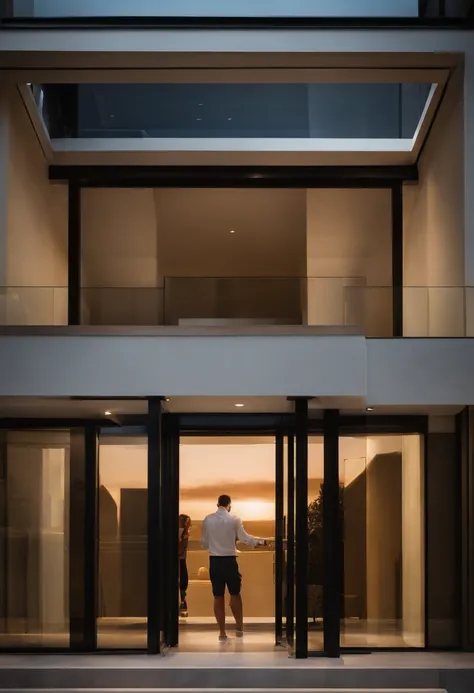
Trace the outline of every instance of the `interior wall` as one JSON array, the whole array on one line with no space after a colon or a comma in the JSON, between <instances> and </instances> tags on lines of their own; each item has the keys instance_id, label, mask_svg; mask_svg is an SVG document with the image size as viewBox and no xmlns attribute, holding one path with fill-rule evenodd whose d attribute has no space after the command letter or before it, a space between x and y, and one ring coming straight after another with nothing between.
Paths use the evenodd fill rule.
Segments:
<instances>
[{"instance_id":1,"label":"interior wall","mask_svg":"<svg viewBox=\"0 0 474 693\"><path fill-rule=\"evenodd\" d=\"M6 287L1 298L5 321L11 324L67 324L67 186L50 184L48 176L48 164L30 121L19 91L15 88L10 88L2 103L8 110L8 123L6 183L7 187L6 206Z\"/></svg>"},{"instance_id":2,"label":"interior wall","mask_svg":"<svg viewBox=\"0 0 474 693\"><path fill-rule=\"evenodd\" d=\"M464 139L463 84L462 74L460 69L452 78L419 162L419 184L404 186L404 336L465 336L464 298L464 169Z\"/></svg>"},{"instance_id":3,"label":"interior wall","mask_svg":"<svg viewBox=\"0 0 474 693\"><path fill-rule=\"evenodd\" d=\"M160 324L163 313L163 295L159 264L157 219L155 206L154 191L150 189L87 189L82 190L82 229L83 311L87 310L88 321L94 324L139 325Z\"/></svg>"},{"instance_id":4,"label":"interior wall","mask_svg":"<svg viewBox=\"0 0 474 693\"><path fill-rule=\"evenodd\" d=\"M314 189L307 192L307 324L338 325L349 324L364 327L368 336L390 336L392 328L391 307L391 190L339 189Z\"/></svg>"}]
</instances>

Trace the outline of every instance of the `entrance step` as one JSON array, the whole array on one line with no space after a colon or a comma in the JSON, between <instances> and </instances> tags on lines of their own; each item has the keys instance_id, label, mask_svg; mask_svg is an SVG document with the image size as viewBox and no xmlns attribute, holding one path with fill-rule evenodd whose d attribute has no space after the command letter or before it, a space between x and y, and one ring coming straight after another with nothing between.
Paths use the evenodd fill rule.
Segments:
<instances>
[{"instance_id":1,"label":"entrance step","mask_svg":"<svg viewBox=\"0 0 474 693\"><path fill-rule=\"evenodd\" d=\"M297 689L254 688L236 689L232 688L210 689L205 689L207 693L275 693L276 690L286 693L450 693L444 689L414 689L400 688L396 689L390 688L345 688L325 688ZM203 688L171 689L164 689L160 688L148 689L137 688L133 689L114 688L112 689L88 689L89 693L120 693L157 693L202 693ZM7 693L43 693L47 693L48 689L39 688L29 689L17 689L3 689ZM77 693L81 689L73 688L68 689L55 689L57 693Z\"/></svg>"}]
</instances>

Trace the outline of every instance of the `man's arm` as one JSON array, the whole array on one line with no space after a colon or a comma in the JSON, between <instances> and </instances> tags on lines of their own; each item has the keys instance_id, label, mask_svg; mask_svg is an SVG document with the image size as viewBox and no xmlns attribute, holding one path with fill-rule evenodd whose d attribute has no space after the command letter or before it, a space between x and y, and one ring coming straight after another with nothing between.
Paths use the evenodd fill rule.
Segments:
<instances>
[{"instance_id":1,"label":"man's arm","mask_svg":"<svg viewBox=\"0 0 474 693\"><path fill-rule=\"evenodd\" d=\"M209 540L208 536L207 523L205 519L202 526L201 537L201 547L207 550L209 549Z\"/></svg>"},{"instance_id":2,"label":"man's arm","mask_svg":"<svg viewBox=\"0 0 474 693\"><path fill-rule=\"evenodd\" d=\"M266 540L251 536L244 529L242 520L240 518L236 518L236 534L237 540L247 545L255 547L261 545L261 546L266 545Z\"/></svg>"}]
</instances>

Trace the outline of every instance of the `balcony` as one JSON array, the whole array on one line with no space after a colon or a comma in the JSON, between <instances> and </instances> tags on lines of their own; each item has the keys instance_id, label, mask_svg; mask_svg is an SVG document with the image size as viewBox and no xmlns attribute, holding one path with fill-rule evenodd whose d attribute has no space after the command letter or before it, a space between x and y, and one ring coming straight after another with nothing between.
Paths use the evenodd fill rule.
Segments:
<instances>
[{"instance_id":1,"label":"balcony","mask_svg":"<svg viewBox=\"0 0 474 693\"><path fill-rule=\"evenodd\" d=\"M370 337L393 337L393 288L389 286L368 286L358 277L317 277L305 278L169 277L158 287L84 287L81 294L81 324L85 326L116 327L153 327L164 326L208 328L231 327L235 328L310 325L334 329L347 328ZM474 287L434 287L412 286L396 292L403 300L403 337L455 337L474 336ZM58 326L67 325L68 287L7 287L0 290L0 324L4 326Z\"/></svg>"}]
</instances>

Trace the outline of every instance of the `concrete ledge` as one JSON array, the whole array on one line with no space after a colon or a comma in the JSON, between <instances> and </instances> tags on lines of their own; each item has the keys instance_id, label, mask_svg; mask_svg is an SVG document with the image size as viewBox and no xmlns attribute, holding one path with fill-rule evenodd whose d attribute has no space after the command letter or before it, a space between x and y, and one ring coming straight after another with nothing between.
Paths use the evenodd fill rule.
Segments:
<instances>
[{"instance_id":1,"label":"concrete ledge","mask_svg":"<svg viewBox=\"0 0 474 693\"><path fill-rule=\"evenodd\" d=\"M104 327L94 326L0 326L0 337L5 336L154 336L181 337L200 336L204 337L215 336L228 336L232 337L243 336L363 336L363 330L354 326L317 326L295 325L266 325L191 326L187 325L177 326L138 327L130 326L108 326Z\"/></svg>"}]
</instances>

